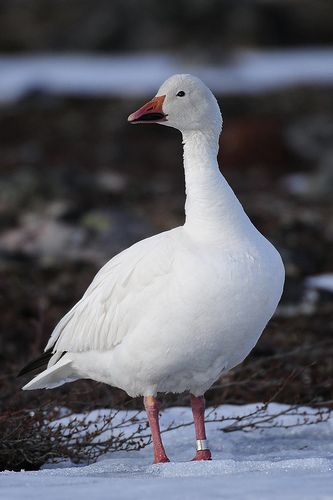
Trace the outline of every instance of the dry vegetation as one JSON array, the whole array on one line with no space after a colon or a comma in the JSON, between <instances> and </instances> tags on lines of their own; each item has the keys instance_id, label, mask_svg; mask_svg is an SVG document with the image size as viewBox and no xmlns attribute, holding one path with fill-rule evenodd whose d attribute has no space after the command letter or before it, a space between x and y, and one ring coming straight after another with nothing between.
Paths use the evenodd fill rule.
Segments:
<instances>
[{"instance_id":1,"label":"dry vegetation","mask_svg":"<svg viewBox=\"0 0 333 500\"><path fill-rule=\"evenodd\" d=\"M123 418L120 422L114 423L118 411L112 411L107 414L78 415L69 410L55 406L51 404L46 404L29 411L25 410L9 411L3 413L0 418L0 469L19 470L24 469L29 470L38 468L45 463L68 459L75 463L83 462L88 463L94 461L102 455L108 452L137 450L148 444L150 438L142 436L143 432L147 427L146 421L136 415ZM130 426L134 429L125 435L124 431Z\"/></svg>"},{"instance_id":2,"label":"dry vegetation","mask_svg":"<svg viewBox=\"0 0 333 500\"><path fill-rule=\"evenodd\" d=\"M64 408L60 408L49 403L29 411L24 409L3 412L0 418L0 470L34 470L46 463L69 460L73 463L92 463L103 455L116 451L133 451L144 447L151 442L151 438L144 412L121 412L120 419L118 410L79 414ZM206 423L222 423L221 431L227 433L239 431L248 432L258 429L265 430L272 428L287 429L293 427L307 426L326 421L332 412L326 408L309 409L295 405L276 410L271 410L268 403L257 405L254 410L236 417L225 417L216 410L212 409L206 413ZM173 422L166 428L161 433L193 425L192 421L180 423ZM281 420L281 417L297 417L290 423Z\"/></svg>"}]
</instances>

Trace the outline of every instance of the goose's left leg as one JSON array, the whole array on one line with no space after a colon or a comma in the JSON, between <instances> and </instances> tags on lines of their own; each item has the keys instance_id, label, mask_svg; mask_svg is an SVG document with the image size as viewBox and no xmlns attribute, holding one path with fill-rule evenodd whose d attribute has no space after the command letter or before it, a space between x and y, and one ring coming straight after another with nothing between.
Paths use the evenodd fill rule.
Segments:
<instances>
[{"instance_id":1,"label":"goose's left leg","mask_svg":"<svg viewBox=\"0 0 333 500\"><path fill-rule=\"evenodd\" d=\"M166 454L162 441L160 433L159 420L159 404L157 399L153 396L145 396L144 399L144 404L148 418L149 424L151 431L152 438L154 451L154 463L169 462L169 460Z\"/></svg>"},{"instance_id":2,"label":"goose's left leg","mask_svg":"<svg viewBox=\"0 0 333 500\"><path fill-rule=\"evenodd\" d=\"M192 460L196 461L203 460L211 460L211 453L209 449L206 437L204 416L205 408L205 400L204 396L199 396L197 397L191 394L191 403L194 421L196 438L196 455Z\"/></svg>"}]
</instances>

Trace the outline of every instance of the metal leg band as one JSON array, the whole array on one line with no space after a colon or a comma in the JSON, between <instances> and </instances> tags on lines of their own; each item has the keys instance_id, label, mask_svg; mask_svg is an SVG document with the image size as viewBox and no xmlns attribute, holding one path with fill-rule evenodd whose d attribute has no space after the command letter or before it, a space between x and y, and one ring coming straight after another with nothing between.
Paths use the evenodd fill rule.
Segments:
<instances>
[{"instance_id":1,"label":"metal leg band","mask_svg":"<svg viewBox=\"0 0 333 500\"><path fill-rule=\"evenodd\" d=\"M201 440L196 440L196 450L199 451L207 450L209 449L208 445L208 441L205 439Z\"/></svg>"}]
</instances>

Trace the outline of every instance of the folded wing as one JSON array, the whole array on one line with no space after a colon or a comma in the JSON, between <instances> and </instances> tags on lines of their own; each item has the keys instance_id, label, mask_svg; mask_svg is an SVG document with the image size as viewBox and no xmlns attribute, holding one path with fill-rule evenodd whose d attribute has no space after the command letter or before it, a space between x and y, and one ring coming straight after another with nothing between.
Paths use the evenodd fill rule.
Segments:
<instances>
[{"instance_id":1,"label":"folded wing","mask_svg":"<svg viewBox=\"0 0 333 500\"><path fill-rule=\"evenodd\" d=\"M162 287L163 278L171 272L176 243L177 239L172 236L176 229L141 241L111 259L97 274L80 301L63 317L54 330L44 351L52 349L52 352L77 352L93 350L103 351L111 349L121 342L129 331L131 323L140 320L140 314L145 314L141 307L135 307L142 302L142 293L147 297L147 288L151 288L154 295L160 282Z\"/></svg>"}]
</instances>

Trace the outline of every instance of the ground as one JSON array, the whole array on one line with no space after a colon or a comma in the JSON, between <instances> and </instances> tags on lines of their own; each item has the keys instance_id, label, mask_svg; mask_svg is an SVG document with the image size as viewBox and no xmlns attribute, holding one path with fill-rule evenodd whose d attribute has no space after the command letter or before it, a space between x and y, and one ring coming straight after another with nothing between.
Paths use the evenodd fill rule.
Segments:
<instances>
[{"instance_id":1,"label":"ground","mask_svg":"<svg viewBox=\"0 0 333 500\"><path fill-rule=\"evenodd\" d=\"M118 500L151 498L179 500L196 499L269 500L326 500L333 499L333 417L329 421L298 427L257 430L246 433L240 431L228 433L221 432L222 423L218 422L208 424L208 434L214 460L210 462L190 462L194 452L194 437L193 426L183 427L164 434L164 441L171 463L152 465L152 450L151 445L139 451L114 453L93 464L85 466L73 466L66 463L45 466L41 471L25 472L4 472L0 474L1 499L6 500L54 499L75 497L84 500L93 498ZM191 420L191 409L178 407L165 410L162 416L162 428L166 428L171 422L187 422ZM250 413L256 405L227 405L217 409L217 414L227 416ZM286 416L276 419L275 423L294 424L297 417ZM270 404L269 410L274 413L283 410L287 405Z\"/></svg>"}]
</instances>

